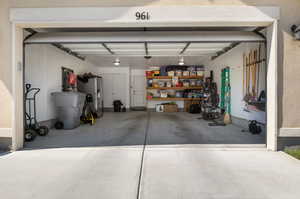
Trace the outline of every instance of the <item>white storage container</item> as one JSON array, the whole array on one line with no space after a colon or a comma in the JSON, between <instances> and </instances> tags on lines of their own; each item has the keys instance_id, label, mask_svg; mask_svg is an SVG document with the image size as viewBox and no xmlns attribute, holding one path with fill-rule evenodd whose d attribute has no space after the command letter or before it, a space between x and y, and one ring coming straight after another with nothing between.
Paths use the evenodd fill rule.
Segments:
<instances>
[{"instance_id":1,"label":"white storage container","mask_svg":"<svg viewBox=\"0 0 300 199\"><path fill-rule=\"evenodd\" d=\"M73 129L79 126L80 124L80 116L81 116L85 100L86 95L82 93L78 92L55 92L51 94L54 98L55 103L57 110L57 116L58 122L64 123L63 124L63 128L66 129Z\"/></svg>"}]
</instances>

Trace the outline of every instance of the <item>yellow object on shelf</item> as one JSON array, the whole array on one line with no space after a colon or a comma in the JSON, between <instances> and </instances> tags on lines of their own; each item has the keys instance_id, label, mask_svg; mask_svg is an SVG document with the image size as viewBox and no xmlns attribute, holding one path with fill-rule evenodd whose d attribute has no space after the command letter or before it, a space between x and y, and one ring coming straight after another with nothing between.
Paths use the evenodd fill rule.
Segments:
<instances>
[{"instance_id":1,"label":"yellow object on shelf","mask_svg":"<svg viewBox=\"0 0 300 199\"><path fill-rule=\"evenodd\" d=\"M159 76L160 75L160 71L158 70L154 71L153 72L153 76Z\"/></svg>"}]
</instances>

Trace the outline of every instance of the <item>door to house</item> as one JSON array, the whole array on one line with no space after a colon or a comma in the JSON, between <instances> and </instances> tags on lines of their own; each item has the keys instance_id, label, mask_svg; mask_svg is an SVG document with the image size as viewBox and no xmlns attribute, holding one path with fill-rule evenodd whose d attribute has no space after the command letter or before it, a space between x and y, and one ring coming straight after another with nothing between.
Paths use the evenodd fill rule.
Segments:
<instances>
[{"instance_id":1,"label":"door to house","mask_svg":"<svg viewBox=\"0 0 300 199\"><path fill-rule=\"evenodd\" d=\"M103 77L103 81L104 89L103 94L104 92L104 107L112 107L113 105L113 101L116 100L121 100L121 101L125 106L126 102L126 76L125 74L121 74L117 73L115 74L105 74Z\"/></svg>"},{"instance_id":2,"label":"door to house","mask_svg":"<svg viewBox=\"0 0 300 199\"><path fill-rule=\"evenodd\" d=\"M145 93L145 79L144 75L134 75L132 76L131 85L131 106L132 108L139 107L144 107L146 106Z\"/></svg>"}]
</instances>

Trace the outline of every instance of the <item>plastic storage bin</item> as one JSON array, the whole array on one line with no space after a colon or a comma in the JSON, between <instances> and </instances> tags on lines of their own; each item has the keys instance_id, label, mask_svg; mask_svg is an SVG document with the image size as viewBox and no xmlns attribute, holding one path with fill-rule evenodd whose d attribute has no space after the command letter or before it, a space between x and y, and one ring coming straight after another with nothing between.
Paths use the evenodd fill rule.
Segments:
<instances>
[{"instance_id":1,"label":"plastic storage bin","mask_svg":"<svg viewBox=\"0 0 300 199\"><path fill-rule=\"evenodd\" d=\"M81 116L85 100L86 95L82 93L78 92L55 92L51 94L54 98L55 105L57 110L57 116L58 122L56 123L60 123L62 124L61 128L66 129L73 129L79 126L80 124L80 116Z\"/></svg>"}]
</instances>

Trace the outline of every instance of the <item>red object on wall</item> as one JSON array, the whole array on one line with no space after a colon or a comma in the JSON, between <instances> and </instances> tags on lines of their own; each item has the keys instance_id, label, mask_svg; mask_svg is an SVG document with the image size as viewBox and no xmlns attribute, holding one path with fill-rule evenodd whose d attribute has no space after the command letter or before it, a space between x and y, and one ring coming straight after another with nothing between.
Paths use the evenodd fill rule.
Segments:
<instances>
[{"instance_id":1,"label":"red object on wall","mask_svg":"<svg viewBox=\"0 0 300 199\"><path fill-rule=\"evenodd\" d=\"M76 85L77 80L77 76L73 73L70 73L68 77L68 83L71 85Z\"/></svg>"}]
</instances>

